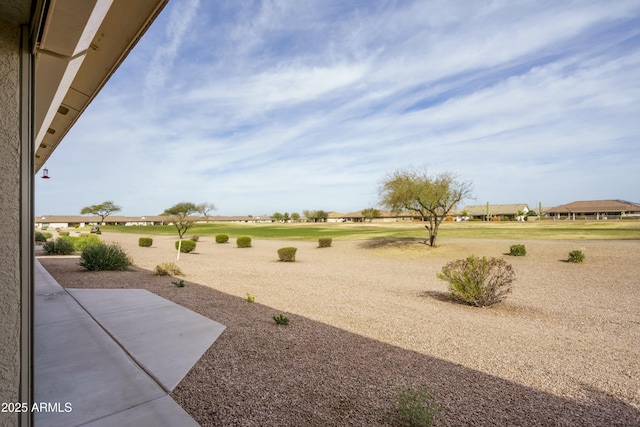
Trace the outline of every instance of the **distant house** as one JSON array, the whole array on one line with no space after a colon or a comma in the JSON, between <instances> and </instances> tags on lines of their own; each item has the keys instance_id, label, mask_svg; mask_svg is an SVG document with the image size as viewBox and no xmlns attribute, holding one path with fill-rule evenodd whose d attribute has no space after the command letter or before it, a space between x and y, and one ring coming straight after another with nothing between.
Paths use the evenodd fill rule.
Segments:
<instances>
[{"instance_id":1,"label":"distant house","mask_svg":"<svg viewBox=\"0 0 640 427\"><path fill-rule=\"evenodd\" d=\"M372 219L372 222L389 222L412 221L416 216L415 214L407 213L397 213L384 211L380 210L380 217ZM368 222L369 220L362 214L362 210L345 214L335 213L328 214L332 222L346 222L353 223Z\"/></svg>"},{"instance_id":2,"label":"distant house","mask_svg":"<svg viewBox=\"0 0 640 427\"><path fill-rule=\"evenodd\" d=\"M196 221L199 223L208 222L223 222L246 223L269 223L273 222L272 218L268 215L264 216L253 216L249 215L241 216L221 216L218 215L214 216L209 216L207 222L204 219Z\"/></svg>"},{"instance_id":3,"label":"distant house","mask_svg":"<svg viewBox=\"0 0 640 427\"><path fill-rule=\"evenodd\" d=\"M132 225L142 226L159 225L167 223L167 217L159 216L148 216L136 217L114 216L112 215L108 216L102 221L100 216L94 215L78 215L74 216L54 215L47 215L35 218L35 227L39 229L56 228L83 227L91 225L117 225L134 226Z\"/></svg>"},{"instance_id":4,"label":"distant house","mask_svg":"<svg viewBox=\"0 0 640 427\"><path fill-rule=\"evenodd\" d=\"M567 219L574 220L579 219L592 220L611 219L634 218L640 218L640 204L621 200L594 200L592 201L577 201L545 210L544 212L545 216L551 219Z\"/></svg>"},{"instance_id":5,"label":"distant house","mask_svg":"<svg viewBox=\"0 0 640 427\"><path fill-rule=\"evenodd\" d=\"M472 219L480 219L486 221L490 220L495 217L499 217L502 219L523 220L526 215L530 210L527 204L522 203L520 204L491 204L466 206L462 212L466 212L467 216Z\"/></svg>"}]
</instances>

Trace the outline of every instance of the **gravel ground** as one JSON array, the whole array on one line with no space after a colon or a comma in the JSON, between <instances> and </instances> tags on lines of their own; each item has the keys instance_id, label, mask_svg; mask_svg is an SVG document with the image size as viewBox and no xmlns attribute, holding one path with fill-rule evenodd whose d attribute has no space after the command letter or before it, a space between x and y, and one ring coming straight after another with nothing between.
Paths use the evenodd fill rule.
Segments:
<instances>
[{"instance_id":1,"label":"gravel ground","mask_svg":"<svg viewBox=\"0 0 640 427\"><path fill-rule=\"evenodd\" d=\"M233 242L217 245L212 237L201 238L194 253L181 255L179 263L187 287L177 289L170 278L150 274L159 262L175 260L174 237L155 236L152 248L137 247L138 235L103 233L103 241L117 241L133 257L136 267L126 272L84 272L77 266L77 258L39 258L43 265L65 287L102 288L145 288L227 326L225 331L173 392L173 398L203 426L296 426L395 425L391 407L399 387L429 387L441 410L433 425L539 426L640 426L640 241L523 241L467 239L442 239L434 250L415 240L334 241L332 248L318 248L315 242L254 240L252 248L238 249ZM471 255L503 257L514 267L517 277L512 294L497 307L478 309L446 301L446 284L435 277L447 261ZM287 245L299 248L296 263L278 263L276 250ZM570 250L581 249L587 254L585 264L564 263ZM515 243L526 244L527 257L510 257L503 254ZM271 317L282 313L292 320L288 326L277 326ZM255 303L247 303L246 293L255 295Z\"/></svg>"}]
</instances>

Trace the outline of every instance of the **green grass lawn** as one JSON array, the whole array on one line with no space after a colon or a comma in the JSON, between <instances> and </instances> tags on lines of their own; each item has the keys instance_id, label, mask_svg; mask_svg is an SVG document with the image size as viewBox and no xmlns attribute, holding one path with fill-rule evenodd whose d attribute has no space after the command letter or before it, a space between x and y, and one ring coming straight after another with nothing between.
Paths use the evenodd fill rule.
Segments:
<instances>
[{"instance_id":1,"label":"green grass lawn","mask_svg":"<svg viewBox=\"0 0 640 427\"><path fill-rule=\"evenodd\" d=\"M439 230L438 238L526 239L558 239L562 240L595 239L640 239L640 221L541 221L537 222L466 222L459 223L443 222ZM217 234L227 234L233 238L243 235L258 239L273 239L314 241L321 237L331 237L337 240L361 240L379 238L428 238L428 233L423 223L392 223L354 224L332 223L308 224L304 223L288 224L216 223L194 225L186 235L213 236ZM101 230L106 231L147 235L177 235L176 227L172 226L104 226Z\"/></svg>"}]
</instances>

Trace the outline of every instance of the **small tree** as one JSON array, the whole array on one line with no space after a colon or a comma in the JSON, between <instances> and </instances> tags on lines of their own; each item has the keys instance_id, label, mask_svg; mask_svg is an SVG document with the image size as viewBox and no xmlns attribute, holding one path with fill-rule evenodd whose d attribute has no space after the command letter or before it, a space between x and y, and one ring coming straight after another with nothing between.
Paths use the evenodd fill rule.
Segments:
<instances>
[{"instance_id":1,"label":"small tree","mask_svg":"<svg viewBox=\"0 0 640 427\"><path fill-rule=\"evenodd\" d=\"M274 212L271 216L272 220L276 222L281 222L283 219L283 214L282 214L279 212Z\"/></svg>"},{"instance_id":2,"label":"small tree","mask_svg":"<svg viewBox=\"0 0 640 427\"><path fill-rule=\"evenodd\" d=\"M378 218L381 216L381 212L377 209L373 208L366 208L361 211L363 217L367 219L372 223L373 219Z\"/></svg>"},{"instance_id":3,"label":"small tree","mask_svg":"<svg viewBox=\"0 0 640 427\"><path fill-rule=\"evenodd\" d=\"M381 204L395 212L407 211L417 213L423 221L428 221L429 225L425 226L429 232L429 245L434 247L439 226L451 210L455 208L458 203L465 198L470 197L472 189L472 183L458 181L453 173L447 172L431 177L424 171L412 170L399 170L388 176L382 181L379 190Z\"/></svg>"},{"instance_id":4,"label":"small tree","mask_svg":"<svg viewBox=\"0 0 640 427\"><path fill-rule=\"evenodd\" d=\"M316 212L316 221L319 222L326 222L326 221L328 217L328 213L322 210L320 210Z\"/></svg>"},{"instance_id":5,"label":"small tree","mask_svg":"<svg viewBox=\"0 0 640 427\"><path fill-rule=\"evenodd\" d=\"M194 203L188 202L181 202L165 210L162 215L168 216L170 221L175 225L179 235L180 240L190 227L191 228L195 221L190 215L197 212L197 207Z\"/></svg>"},{"instance_id":6,"label":"small tree","mask_svg":"<svg viewBox=\"0 0 640 427\"><path fill-rule=\"evenodd\" d=\"M283 215L283 221L285 222L289 222L290 218L288 211L287 213L286 211Z\"/></svg>"},{"instance_id":7,"label":"small tree","mask_svg":"<svg viewBox=\"0 0 640 427\"><path fill-rule=\"evenodd\" d=\"M293 222L296 222L300 220L300 214L296 212L293 212L290 217Z\"/></svg>"},{"instance_id":8,"label":"small tree","mask_svg":"<svg viewBox=\"0 0 640 427\"><path fill-rule=\"evenodd\" d=\"M317 211L313 210L303 210L303 214L309 221L316 222L317 216Z\"/></svg>"},{"instance_id":9,"label":"small tree","mask_svg":"<svg viewBox=\"0 0 640 427\"><path fill-rule=\"evenodd\" d=\"M196 205L195 212L199 213L200 214L204 217L206 222L208 222L209 218L209 212L217 210L216 206L212 203L206 202L205 203L201 203Z\"/></svg>"},{"instance_id":10,"label":"small tree","mask_svg":"<svg viewBox=\"0 0 640 427\"><path fill-rule=\"evenodd\" d=\"M116 205L115 205L113 201L106 201L100 204L83 207L80 213L83 215L88 214L97 215L101 217L100 223L103 223L105 218L111 214L117 212L121 211L121 207Z\"/></svg>"}]
</instances>

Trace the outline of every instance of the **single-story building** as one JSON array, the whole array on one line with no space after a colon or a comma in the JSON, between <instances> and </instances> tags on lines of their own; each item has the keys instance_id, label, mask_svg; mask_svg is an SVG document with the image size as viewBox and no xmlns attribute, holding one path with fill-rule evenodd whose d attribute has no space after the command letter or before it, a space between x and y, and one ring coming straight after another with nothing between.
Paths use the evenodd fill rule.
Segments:
<instances>
[{"instance_id":1,"label":"single-story building","mask_svg":"<svg viewBox=\"0 0 640 427\"><path fill-rule=\"evenodd\" d=\"M500 219L524 220L530 209L527 204L523 203L518 204L491 204L466 206L463 210L461 214L472 219L480 219L484 221L488 221L495 217L500 217Z\"/></svg>"},{"instance_id":2,"label":"single-story building","mask_svg":"<svg viewBox=\"0 0 640 427\"><path fill-rule=\"evenodd\" d=\"M97 215L43 215L45 216L36 217L34 223L36 229L82 227L93 225L110 225L141 226L160 225L168 223L167 217L161 216L146 216L138 217L120 216L108 215L103 222L101 217Z\"/></svg>"},{"instance_id":3,"label":"single-story building","mask_svg":"<svg viewBox=\"0 0 640 427\"><path fill-rule=\"evenodd\" d=\"M593 200L591 201L577 201L545 210L544 212L545 216L551 219L568 219L573 220L580 219L589 220L612 219L635 218L640 218L640 204L622 200Z\"/></svg>"}]
</instances>

